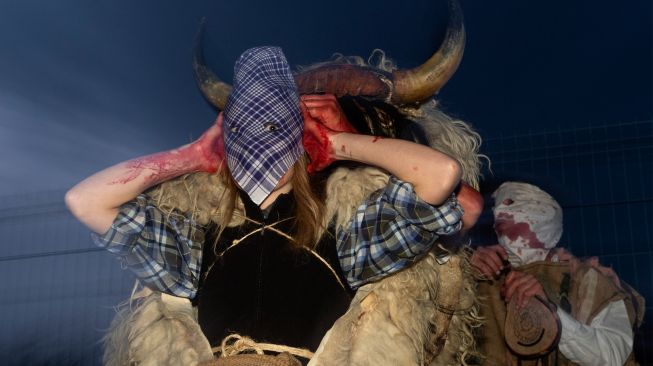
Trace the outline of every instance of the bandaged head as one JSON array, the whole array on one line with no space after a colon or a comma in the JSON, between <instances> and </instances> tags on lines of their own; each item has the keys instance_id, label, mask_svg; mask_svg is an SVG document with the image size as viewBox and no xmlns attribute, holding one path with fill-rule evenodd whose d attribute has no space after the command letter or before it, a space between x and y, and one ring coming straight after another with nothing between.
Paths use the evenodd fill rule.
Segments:
<instances>
[{"instance_id":1,"label":"bandaged head","mask_svg":"<svg viewBox=\"0 0 653 366\"><path fill-rule=\"evenodd\" d=\"M505 182L492 195L495 201L493 209L495 224L494 224L499 243L508 253L510 263L514 266L518 266L532 262L545 259L550 249L555 247L562 235L562 209L555 199L539 188L529 184L517 182Z\"/></svg>"},{"instance_id":2,"label":"bandaged head","mask_svg":"<svg viewBox=\"0 0 653 366\"><path fill-rule=\"evenodd\" d=\"M224 140L228 166L232 176L238 185L247 193L254 203L259 204L272 192L282 177L287 172L303 153L302 139L303 129L303 121L299 107L299 95L287 61L281 49L277 47L257 47L245 51L235 63L233 89L224 108Z\"/></svg>"}]
</instances>

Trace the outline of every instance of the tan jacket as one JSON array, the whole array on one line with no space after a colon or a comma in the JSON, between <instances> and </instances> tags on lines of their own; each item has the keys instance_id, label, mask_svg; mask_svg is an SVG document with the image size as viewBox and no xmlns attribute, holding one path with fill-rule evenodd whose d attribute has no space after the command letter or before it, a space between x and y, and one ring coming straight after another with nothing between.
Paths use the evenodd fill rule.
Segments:
<instances>
[{"instance_id":1,"label":"tan jacket","mask_svg":"<svg viewBox=\"0 0 653 366\"><path fill-rule=\"evenodd\" d=\"M550 301L569 313L577 320L588 325L595 316L609 304L614 301L624 300L631 323L635 329L641 324L644 312L644 300L638 293L625 283L621 283L620 287L612 280L586 263L576 262L573 266L569 262L557 263L546 261L540 261L517 268L518 270L531 274L539 280ZM479 281L479 294L482 298L481 312L486 321L479 344L485 357L483 365L576 365L567 359L556 349L541 358L530 360L519 360L507 347L504 340L504 326L506 315L506 306L500 295L500 290L504 282L504 276L495 281ZM632 352L625 365L636 365Z\"/></svg>"}]
</instances>

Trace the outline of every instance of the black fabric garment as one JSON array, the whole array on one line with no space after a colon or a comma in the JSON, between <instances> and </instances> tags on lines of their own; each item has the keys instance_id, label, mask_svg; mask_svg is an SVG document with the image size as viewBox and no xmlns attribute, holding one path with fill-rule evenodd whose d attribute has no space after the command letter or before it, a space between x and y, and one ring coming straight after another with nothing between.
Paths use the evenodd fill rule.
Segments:
<instances>
[{"instance_id":1,"label":"black fabric garment","mask_svg":"<svg viewBox=\"0 0 653 366\"><path fill-rule=\"evenodd\" d=\"M315 250L329 265L307 250L294 247L288 239L268 228L255 233L233 245L234 240L238 240L265 225L281 221L273 227L292 236L294 223L294 199L292 194L281 195L265 214L245 194L241 194L247 217L259 223L248 222L238 227L225 229L215 250L214 246L216 230L208 230L203 252L202 279L196 299L199 323L212 346L219 345L225 336L234 333L250 337L258 342L265 342L305 348L315 351L325 333L347 309L351 300L351 291L347 286L338 261L333 232L327 232ZM336 272L335 276L329 266Z\"/></svg>"}]
</instances>

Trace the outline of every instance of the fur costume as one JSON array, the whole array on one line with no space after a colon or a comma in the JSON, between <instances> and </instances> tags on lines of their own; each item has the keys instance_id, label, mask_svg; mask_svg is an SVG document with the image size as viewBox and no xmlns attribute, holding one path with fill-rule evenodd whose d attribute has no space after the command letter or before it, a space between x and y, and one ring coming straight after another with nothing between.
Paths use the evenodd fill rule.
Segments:
<instances>
[{"instance_id":1,"label":"fur costume","mask_svg":"<svg viewBox=\"0 0 653 366\"><path fill-rule=\"evenodd\" d=\"M477 354L472 329L480 325L473 278L467 256L459 246L436 242L432 248L445 248L445 255L428 254L407 269L360 288L347 313L338 320L324 338L311 365L442 365L465 364L467 357ZM341 96L361 96L389 106L405 118L417 124L424 142L456 159L462 168L464 182L478 189L481 156L477 153L482 139L465 122L453 119L437 109L436 101L430 99L454 73L462 56L465 36L460 5L452 0L450 4L452 22L441 48L424 64L411 70L400 70L380 51L374 53L375 62L365 62L361 57L340 57L327 63L314 65L294 75L301 94L329 93ZM148 192L161 210L173 216L176 210L190 214L195 221L203 225L219 222L226 209L221 200L225 189L219 176L202 173L194 173L168 181ZM155 339L162 333L182 332L178 342L185 342L198 327L190 323L180 330L177 319L163 317L168 310L158 306L161 327L152 327L139 319L147 313L140 310L147 301L138 305L131 316L119 318L110 332L108 340L124 336L126 328L139 337L107 348L106 359L110 365L139 364L178 365L164 352L149 352L136 346L142 339ZM388 178L387 173L372 167L340 167L332 170L326 184L324 225L333 224L338 232L349 221L356 209L371 192L386 185ZM218 79L204 64L198 46L194 66L199 86L208 101L223 110L232 87ZM244 207L239 200L229 226L238 226L244 222ZM377 104L370 109L360 108L364 113L389 114ZM184 364L190 365L202 362L204 353L194 351L198 356ZM395 118L385 118L387 125L379 128L392 130ZM179 346L173 341L160 349L172 350ZM370 123L371 118L365 117L363 123ZM196 344L193 349L204 349Z\"/></svg>"},{"instance_id":2,"label":"fur costume","mask_svg":"<svg viewBox=\"0 0 653 366\"><path fill-rule=\"evenodd\" d=\"M338 320L321 344L313 364L318 365L373 365L384 364L451 365L464 364L467 357L477 353L471 329L480 325L473 281L466 255L461 249L452 248L448 258L437 258L432 252L411 267L394 275L361 288L345 316ZM186 303L184 313L176 313L174 305L160 300L161 294L153 293L144 301L137 301L124 309L116 318L108 334L104 361L108 365L180 365L191 365L206 361L206 341L200 341L202 335L197 324L187 320L195 316L188 300L177 299ZM224 189L219 176L202 173L195 173L165 182L149 192L163 211L173 214L173 209L191 213L194 219L203 224L218 220L223 208L219 203ZM430 102L419 109L410 111L429 137L430 145L456 158L462 164L464 180L474 187L478 187L480 137L463 121L454 121L435 108L435 102ZM326 187L327 193L325 223L334 220L337 229L343 226L366 196L387 183L388 175L379 169L370 167L351 168L339 167L330 174ZM244 209L240 201L229 227L242 224ZM174 355L161 350L177 350L184 347L190 347L181 364L182 353L175 351ZM347 347L340 349L340 341L348 338ZM158 347L147 340L162 339ZM181 315L181 321L174 314ZM365 336L372 333L374 337Z\"/></svg>"},{"instance_id":3,"label":"fur costume","mask_svg":"<svg viewBox=\"0 0 653 366\"><path fill-rule=\"evenodd\" d=\"M129 302L120 306L108 332L104 339L105 347L103 363L108 366L140 365L145 366L168 365L193 365L213 359L213 353L197 322L197 315L195 310L187 299L180 298L157 292L145 288L139 292L133 295Z\"/></svg>"}]
</instances>

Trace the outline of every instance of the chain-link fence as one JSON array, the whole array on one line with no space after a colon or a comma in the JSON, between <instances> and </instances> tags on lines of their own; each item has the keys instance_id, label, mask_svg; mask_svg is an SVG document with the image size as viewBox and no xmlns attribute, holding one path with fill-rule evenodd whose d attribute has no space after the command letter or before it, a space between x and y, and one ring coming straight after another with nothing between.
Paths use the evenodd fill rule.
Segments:
<instances>
[{"instance_id":1,"label":"chain-link fence","mask_svg":"<svg viewBox=\"0 0 653 366\"><path fill-rule=\"evenodd\" d=\"M94 365L100 363L101 348L99 341L114 314L113 306L127 298L133 283L131 275L121 269L118 261L92 244L88 231L69 214L63 203L63 192L41 192L34 194L0 198L0 232L3 242L0 258L2 326L0 330L0 355L6 365ZM492 160L491 171L486 171L482 191L487 194L502 181L519 180L534 183L552 194L563 206L565 231L561 243L579 256L597 255L604 264L612 266L623 280L631 284L648 300L653 298L653 122L643 121L554 131L545 133L512 135L507 133L484 140L483 151ZM636 338L636 348L640 364L653 364L650 345L653 340L652 307L649 301L645 323ZM473 236L476 243L488 243L493 241L491 215L484 213Z\"/></svg>"},{"instance_id":2,"label":"chain-link fence","mask_svg":"<svg viewBox=\"0 0 653 366\"><path fill-rule=\"evenodd\" d=\"M631 285L647 299L645 323L636 337L636 353L641 364L653 364L653 354L650 346L653 341L653 261L653 121L639 121L535 133L519 134L502 133L498 137L484 138L482 150L491 160L482 187L486 201L486 209L473 236L473 242L484 244L497 243L492 228L491 201L489 194L503 181L523 181L537 185L554 196L562 206L564 214L564 232L560 244L579 256L598 256L602 264L612 267L622 279Z\"/></svg>"}]
</instances>

